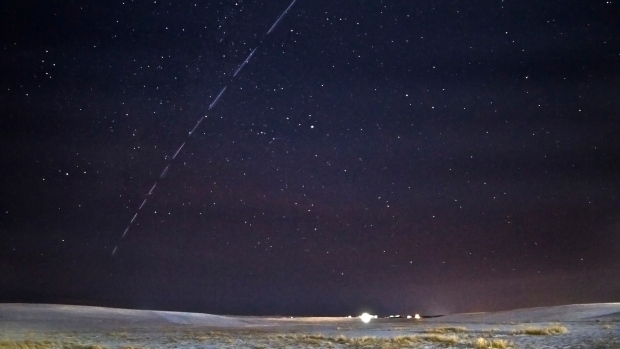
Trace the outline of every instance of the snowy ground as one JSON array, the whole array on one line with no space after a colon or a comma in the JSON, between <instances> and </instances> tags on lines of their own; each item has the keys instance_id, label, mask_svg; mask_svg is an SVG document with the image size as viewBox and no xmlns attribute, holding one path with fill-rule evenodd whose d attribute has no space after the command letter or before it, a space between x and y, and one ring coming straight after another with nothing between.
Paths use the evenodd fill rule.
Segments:
<instances>
[{"instance_id":1,"label":"snowy ground","mask_svg":"<svg viewBox=\"0 0 620 349\"><path fill-rule=\"evenodd\" d=\"M355 318L280 318L223 316L200 314L54 305L0 304L0 349L57 348L69 349L204 348L502 348L620 348L620 303L522 309L505 312L469 314L459 314L426 320L378 319L366 324ZM541 334L545 332L558 332L554 334Z\"/></svg>"}]
</instances>

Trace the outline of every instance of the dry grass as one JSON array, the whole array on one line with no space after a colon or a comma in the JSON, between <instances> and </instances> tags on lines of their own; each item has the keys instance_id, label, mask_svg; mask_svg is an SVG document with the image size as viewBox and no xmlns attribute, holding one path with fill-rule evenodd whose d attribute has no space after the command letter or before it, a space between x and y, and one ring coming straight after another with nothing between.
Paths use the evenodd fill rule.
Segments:
<instances>
[{"instance_id":1,"label":"dry grass","mask_svg":"<svg viewBox=\"0 0 620 349\"><path fill-rule=\"evenodd\" d=\"M503 349L512 348L513 344L510 342L506 340L498 339L490 339L478 338L474 343L474 348L479 349Z\"/></svg>"},{"instance_id":2,"label":"dry grass","mask_svg":"<svg viewBox=\"0 0 620 349\"><path fill-rule=\"evenodd\" d=\"M106 349L106 347L101 345L93 344L70 343L64 343L62 347L64 349Z\"/></svg>"},{"instance_id":3,"label":"dry grass","mask_svg":"<svg viewBox=\"0 0 620 349\"><path fill-rule=\"evenodd\" d=\"M429 335L421 335L416 337L419 338L425 341L426 341L445 344L457 344L458 342L458 337L455 335L432 334L431 334Z\"/></svg>"},{"instance_id":4,"label":"dry grass","mask_svg":"<svg viewBox=\"0 0 620 349\"><path fill-rule=\"evenodd\" d=\"M459 338L455 335L432 334L414 335L406 335L391 337L376 337L372 336L352 337L347 337L343 335L335 337L330 337L319 334L277 334L269 336L267 342L259 342L269 347L284 348L295 346L324 347L333 347L338 346L356 348L400 348L417 347L420 343L429 342L440 344L451 345L459 343Z\"/></svg>"},{"instance_id":5,"label":"dry grass","mask_svg":"<svg viewBox=\"0 0 620 349\"><path fill-rule=\"evenodd\" d=\"M106 349L105 347L100 345L94 344L87 344L72 342L57 342L46 340L21 340L17 341L7 340L2 340L0 343L0 349Z\"/></svg>"},{"instance_id":6,"label":"dry grass","mask_svg":"<svg viewBox=\"0 0 620 349\"><path fill-rule=\"evenodd\" d=\"M430 328L425 330L426 333L435 333L439 334L454 333L464 333L468 331L466 327L458 326L456 327L440 327Z\"/></svg>"},{"instance_id":7,"label":"dry grass","mask_svg":"<svg viewBox=\"0 0 620 349\"><path fill-rule=\"evenodd\" d=\"M514 331L514 334L539 335L555 335L568 333L568 329L564 326L560 325L552 325L545 327L529 327L519 330Z\"/></svg>"},{"instance_id":8,"label":"dry grass","mask_svg":"<svg viewBox=\"0 0 620 349\"><path fill-rule=\"evenodd\" d=\"M68 337L67 333L57 334L53 337L39 337L26 335L16 340L0 340L0 349L108 349L102 345L92 344L98 342L106 345L111 349L150 349L150 343L160 343L159 347L172 348L198 347L229 348L233 347L282 349L291 348L335 348L339 349L354 348L362 349L379 348L385 349L396 348L420 348L424 347L443 348L451 347L485 349L515 349L515 343L504 339L493 338L495 333L519 335L554 335L568 333L568 329L560 324L549 324L549 326L519 328L513 331L495 328L484 330L469 329L465 327L450 327L442 326L424 329L422 333L412 333L391 337L378 337L370 336L350 337L343 335L327 335L319 333L275 333L270 331L257 329L241 330L211 330L196 328L190 328L149 332L139 332L123 329L118 331L105 333L102 338L89 333ZM103 341L106 337L114 342Z\"/></svg>"},{"instance_id":9,"label":"dry grass","mask_svg":"<svg viewBox=\"0 0 620 349\"><path fill-rule=\"evenodd\" d=\"M232 335L232 332L218 331L200 331L184 330L182 331L166 331L166 338L169 343L199 342L222 342L228 344L230 344L234 342Z\"/></svg>"},{"instance_id":10,"label":"dry grass","mask_svg":"<svg viewBox=\"0 0 620 349\"><path fill-rule=\"evenodd\" d=\"M301 335L283 336L279 338L287 340L297 343L314 346L318 346L327 341L329 341L328 338L321 334L299 334Z\"/></svg>"},{"instance_id":11,"label":"dry grass","mask_svg":"<svg viewBox=\"0 0 620 349\"><path fill-rule=\"evenodd\" d=\"M384 349L397 348L418 348L426 343L443 346L451 346L459 344L471 344L468 340L461 340L456 334L450 333L463 330L444 330L439 333L432 333L386 337L363 336L359 337L349 337L342 335L335 337L328 336L321 334L282 334L239 332L235 333L223 332L180 331L173 334L167 333L161 338L167 338L174 346L183 347L192 342L206 342L217 346L228 347L267 348L283 349L293 347L322 348L356 348L361 349L380 348ZM0 349L107 349L106 347L96 344L82 343L78 341L27 340L14 341L8 340L0 340ZM473 344L478 349L499 349L512 348L507 341L491 339L487 340L481 338ZM125 344L118 346L118 349L148 349L141 344L137 345ZM121 338L128 338L117 334L110 337Z\"/></svg>"},{"instance_id":12,"label":"dry grass","mask_svg":"<svg viewBox=\"0 0 620 349\"><path fill-rule=\"evenodd\" d=\"M387 346L385 345L404 347L409 346L423 342L429 342L445 344L454 344L458 343L458 338L454 335L428 334L430 335L424 335L400 336L384 338L370 337L365 337L351 338L347 340L341 340L340 343L355 346L368 347ZM345 338L344 336L340 336Z\"/></svg>"}]
</instances>

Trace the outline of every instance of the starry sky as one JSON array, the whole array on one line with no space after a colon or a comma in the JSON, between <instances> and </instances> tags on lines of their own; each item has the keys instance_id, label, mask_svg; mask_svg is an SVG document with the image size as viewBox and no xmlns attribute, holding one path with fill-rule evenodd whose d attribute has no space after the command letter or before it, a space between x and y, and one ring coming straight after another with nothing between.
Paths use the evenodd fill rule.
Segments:
<instances>
[{"instance_id":1,"label":"starry sky","mask_svg":"<svg viewBox=\"0 0 620 349\"><path fill-rule=\"evenodd\" d=\"M619 4L618 0L558 1L479 0L475 1L284 0L262 1L7 1L0 3L0 302L43 302L250 315L356 315L362 312L440 314L574 303L620 301L620 49Z\"/></svg>"}]
</instances>

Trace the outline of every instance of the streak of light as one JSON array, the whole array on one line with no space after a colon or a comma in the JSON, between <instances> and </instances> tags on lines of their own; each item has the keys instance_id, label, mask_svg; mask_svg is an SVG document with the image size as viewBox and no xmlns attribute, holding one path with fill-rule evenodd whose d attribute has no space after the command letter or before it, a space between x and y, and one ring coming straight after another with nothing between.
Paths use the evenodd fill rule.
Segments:
<instances>
[{"instance_id":1,"label":"streak of light","mask_svg":"<svg viewBox=\"0 0 620 349\"><path fill-rule=\"evenodd\" d=\"M270 34L293 6L297 0L293 0L289 5L273 24L268 31L266 35ZM242 69L249 61L252 58L258 47L258 46L250 52L246 58L234 72L233 77L236 77ZM211 110L215 106L228 87L225 85L209 106L208 110ZM201 123L203 119L207 118L207 114L199 119L194 127L189 133L188 137L191 137ZM137 216L138 212L136 212L123 234L121 238L124 238ZM165 177L169 169L171 163L169 163L162 172L159 178L161 179ZM172 158L174 160L183 148L186 142L184 142L177 150ZM147 196L152 195L153 191L157 185L157 180L148 192ZM145 198L137 211L141 210L145 204L147 199ZM113 249L112 255L115 255L118 245Z\"/></svg>"},{"instance_id":2,"label":"streak of light","mask_svg":"<svg viewBox=\"0 0 620 349\"><path fill-rule=\"evenodd\" d=\"M256 50L258 48L254 48L248 56L238 68L235 72L234 71L233 77L237 77L236 76L243 67L244 65L248 63L248 61L249 61Z\"/></svg>"},{"instance_id":3,"label":"streak of light","mask_svg":"<svg viewBox=\"0 0 620 349\"><path fill-rule=\"evenodd\" d=\"M155 182L150 190L147 195L151 195L157 184L157 182Z\"/></svg>"},{"instance_id":4,"label":"streak of light","mask_svg":"<svg viewBox=\"0 0 620 349\"><path fill-rule=\"evenodd\" d=\"M220 98L227 88L227 86L225 86L220 92L215 99L210 105L208 109L209 110L211 110L216 104Z\"/></svg>"},{"instance_id":5,"label":"streak of light","mask_svg":"<svg viewBox=\"0 0 620 349\"><path fill-rule=\"evenodd\" d=\"M296 1L297 0L293 0L289 6L287 8L274 23L267 33L268 34L270 34L279 22L286 14L294 4Z\"/></svg>"},{"instance_id":6,"label":"streak of light","mask_svg":"<svg viewBox=\"0 0 620 349\"><path fill-rule=\"evenodd\" d=\"M168 164L164 169L161 174L159 178L161 179L165 177L167 173L170 166L170 164Z\"/></svg>"},{"instance_id":7,"label":"streak of light","mask_svg":"<svg viewBox=\"0 0 620 349\"><path fill-rule=\"evenodd\" d=\"M185 145L185 141L178 149L172 158L174 160L184 146Z\"/></svg>"},{"instance_id":8,"label":"streak of light","mask_svg":"<svg viewBox=\"0 0 620 349\"><path fill-rule=\"evenodd\" d=\"M198 120L198 121L194 127L189 133L190 137L193 133L197 128L200 124L205 117L206 119L206 116L202 117Z\"/></svg>"}]
</instances>

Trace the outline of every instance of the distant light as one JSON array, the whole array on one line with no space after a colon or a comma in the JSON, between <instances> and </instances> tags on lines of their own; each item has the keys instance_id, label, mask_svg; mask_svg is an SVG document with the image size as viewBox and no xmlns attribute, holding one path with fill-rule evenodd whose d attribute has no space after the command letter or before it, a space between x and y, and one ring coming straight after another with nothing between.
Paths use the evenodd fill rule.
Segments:
<instances>
[{"instance_id":1,"label":"distant light","mask_svg":"<svg viewBox=\"0 0 620 349\"><path fill-rule=\"evenodd\" d=\"M421 316L419 314L415 314L414 318L417 320L421 319Z\"/></svg>"},{"instance_id":2,"label":"distant light","mask_svg":"<svg viewBox=\"0 0 620 349\"><path fill-rule=\"evenodd\" d=\"M411 319L413 317L411 315L407 315L407 319Z\"/></svg>"},{"instance_id":3,"label":"distant light","mask_svg":"<svg viewBox=\"0 0 620 349\"><path fill-rule=\"evenodd\" d=\"M376 318L375 317L367 313L363 313L363 314L359 316L362 322L367 323L369 323L372 318Z\"/></svg>"}]
</instances>

